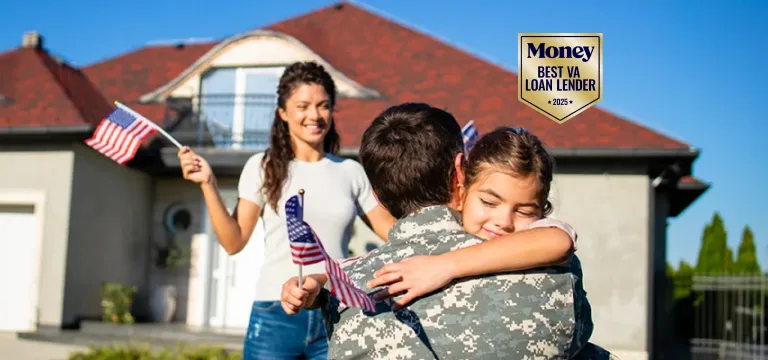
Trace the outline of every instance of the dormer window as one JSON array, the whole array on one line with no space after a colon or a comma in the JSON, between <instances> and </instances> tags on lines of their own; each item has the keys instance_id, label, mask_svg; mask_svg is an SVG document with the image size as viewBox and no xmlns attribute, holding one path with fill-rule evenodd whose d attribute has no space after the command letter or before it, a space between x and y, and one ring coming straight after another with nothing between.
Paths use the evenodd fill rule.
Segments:
<instances>
[{"instance_id":1,"label":"dormer window","mask_svg":"<svg viewBox=\"0 0 768 360\"><path fill-rule=\"evenodd\" d=\"M279 80L285 68L281 66L274 67L240 67L212 68L201 77L200 100L200 112L202 116L202 123L212 135L216 147L261 150L267 147L269 140L269 133L275 114L277 97L276 93Z\"/></svg>"}]
</instances>

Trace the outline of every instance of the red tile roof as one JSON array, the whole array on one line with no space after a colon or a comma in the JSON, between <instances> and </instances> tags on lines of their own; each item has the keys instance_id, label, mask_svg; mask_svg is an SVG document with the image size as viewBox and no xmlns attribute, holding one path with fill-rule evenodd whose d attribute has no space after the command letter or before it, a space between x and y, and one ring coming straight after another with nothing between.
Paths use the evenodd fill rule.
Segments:
<instances>
[{"instance_id":1,"label":"red tile roof","mask_svg":"<svg viewBox=\"0 0 768 360\"><path fill-rule=\"evenodd\" d=\"M80 71L54 58L46 52L32 48L21 48L0 54L0 88L0 93L6 100L0 104L0 128L55 127L81 126L97 124L109 111L110 107L101 94Z\"/></svg>"},{"instance_id":2,"label":"red tile roof","mask_svg":"<svg viewBox=\"0 0 768 360\"><path fill-rule=\"evenodd\" d=\"M170 81L177 76L215 45L215 43L178 46L157 46L145 47L109 60L88 66L83 70L109 101L121 101L151 120L161 122L164 117L164 104L137 104L139 97L160 87Z\"/></svg>"},{"instance_id":3,"label":"red tile roof","mask_svg":"<svg viewBox=\"0 0 768 360\"><path fill-rule=\"evenodd\" d=\"M524 127L539 135L553 149L688 149L688 145L605 111L594 107L563 124L557 124L517 100L517 74L350 3L329 7L271 25L265 28L293 36L352 79L383 94L384 98L376 100L340 99L336 117L343 147L356 147L367 124L387 106L407 101L427 102L452 112L462 125L473 118L481 134L504 124ZM138 98L162 86L180 74L216 44L210 43L181 46L165 46L146 47L87 67L83 70L108 101L120 100L154 121L163 119L163 105L137 105ZM41 107L55 109L54 114L64 114L66 106L58 102L38 101L29 105L29 122L58 124L45 116L35 116ZM34 72L26 71L14 75L18 83L27 83ZM14 96L0 88L0 95ZM41 83L38 87L50 86Z\"/></svg>"}]
</instances>

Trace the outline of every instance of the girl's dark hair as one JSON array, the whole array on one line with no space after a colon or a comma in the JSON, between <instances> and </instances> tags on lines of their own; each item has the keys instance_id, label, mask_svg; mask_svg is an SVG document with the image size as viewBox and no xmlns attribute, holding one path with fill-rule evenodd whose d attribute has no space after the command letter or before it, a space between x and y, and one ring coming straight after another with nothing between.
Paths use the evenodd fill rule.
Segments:
<instances>
[{"instance_id":1,"label":"girl's dark hair","mask_svg":"<svg viewBox=\"0 0 768 360\"><path fill-rule=\"evenodd\" d=\"M542 207L542 216L548 216L552 210L552 204L548 201L554 170L554 159L545 148L544 144L534 135L521 128L500 127L478 139L471 149L464 164L465 181L464 185L467 189L477 181L483 170L490 168L516 176L528 176L533 173L537 177L539 185L538 201Z\"/></svg>"},{"instance_id":2,"label":"girl's dark hair","mask_svg":"<svg viewBox=\"0 0 768 360\"><path fill-rule=\"evenodd\" d=\"M305 84L312 84L321 85L329 96L331 115L328 121L330 125L329 130L324 139L324 149L326 153L336 154L339 149L339 136L335 128L335 122L332 115L332 111L336 102L336 89L334 81L326 70L320 65L314 62L296 62L287 67L281 77L277 90L277 105L270 133L270 143L262 160L262 164L265 174L263 189L266 193L268 203L277 211L277 203L281 196L284 183L287 176L289 162L295 158L287 123L280 118L279 109L285 109L287 101L298 87Z\"/></svg>"}]
</instances>

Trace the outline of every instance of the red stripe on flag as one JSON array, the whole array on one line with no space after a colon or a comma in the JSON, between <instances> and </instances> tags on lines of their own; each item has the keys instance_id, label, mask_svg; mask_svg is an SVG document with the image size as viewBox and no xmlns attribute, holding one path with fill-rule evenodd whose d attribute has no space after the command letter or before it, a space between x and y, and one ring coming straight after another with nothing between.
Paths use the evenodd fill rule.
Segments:
<instances>
[{"instance_id":1,"label":"red stripe on flag","mask_svg":"<svg viewBox=\"0 0 768 360\"><path fill-rule=\"evenodd\" d=\"M326 262L326 271L328 274L331 281L331 293L348 306L360 307L371 312L375 310L375 305L370 297L364 292L355 286L349 277L343 271L338 263L332 260Z\"/></svg>"},{"instance_id":2,"label":"red stripe on flag","mask_svg":"<svg viewBox=\"0 0 768 360\"><path fill-rule=\"evenodd\" d=\"M103 119L99 125L91 138L85 141L87 145L120 164L123 165L134 157L143 140L155 133L155 129L143 120L137 120L125 129L107 119Z\"/></svg>"},{"instance_id":3,"label":"red stripe on flag","mask_svg":"<svg viewBox=\"0 0 768 360\"><path fill-rule=\"evenodd\" d=\"M137 121L128 128L121 136L118 143L116 144L114 153L109 156L113 159L118 162L127 154L132 144L144 133L146 129L151 127L143 122L139 122Z\"/></svg>"},{"instance_id":4,"label":"red stripe on flag","mask_svg":"<svg viewBox=\"0 0 768 360\"><path fill-rule=\"evenodd\" d=\"M143 130L141 134L133 139L130 143L128 147L123 156L116 160L120 165L125 164L126 162L134 157L142 141L149 136L151 136L156 130L150 126L146 126Z\"/></svg>"},{"instance_id":5,"label":"red stripe on flag","mask_svg":"<svg viewBox=\"0 0 768 360\"><path fill-rule=\"evenodd\" d=\"M340 264L330 257L325 250L319 238L309 225L298 217L289 214L302 213L301 204L299 204L296 195L288 200L286 207L288 234L293 263L305 265L325 261L325 269L330 281L331 294L348 307L359 307L370 312L375 312L375 305L371 297L362 290L356 287L354 283L344 272ZM308 233L311 233L311 240L307 239Z\"/></svg>"}]
</instances>

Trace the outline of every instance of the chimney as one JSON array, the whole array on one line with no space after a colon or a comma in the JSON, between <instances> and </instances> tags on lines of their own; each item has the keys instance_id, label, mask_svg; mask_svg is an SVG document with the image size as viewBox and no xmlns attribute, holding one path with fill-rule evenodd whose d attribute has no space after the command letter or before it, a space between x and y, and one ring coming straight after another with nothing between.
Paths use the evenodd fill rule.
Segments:
<instances>
[{"instance_id":1,"label":"chimney","mask_svg":"<svg viewBox=\"0 0 768 360\"><path fill-rule=\"evenodd\" d=\"M23 34L22 47L27 48L31 48L42 49L43 41L42 37L38 32L34 31L28 31Z\"/></svg>"}]
</instances>

